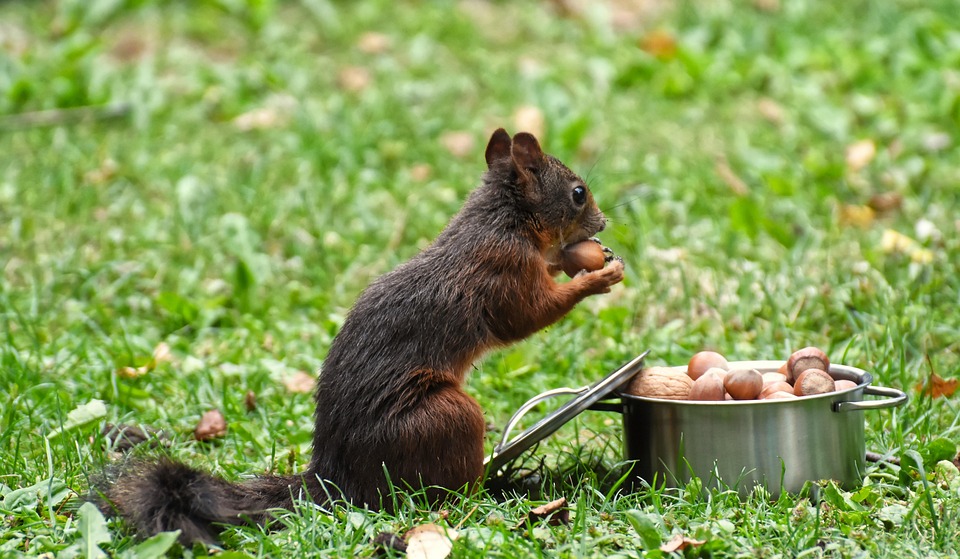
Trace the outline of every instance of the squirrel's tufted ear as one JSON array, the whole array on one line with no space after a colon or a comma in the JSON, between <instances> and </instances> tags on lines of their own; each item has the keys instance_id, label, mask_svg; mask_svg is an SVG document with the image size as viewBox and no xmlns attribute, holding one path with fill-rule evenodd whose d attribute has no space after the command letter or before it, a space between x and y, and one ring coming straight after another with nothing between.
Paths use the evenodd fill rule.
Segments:
<instances>
[{"instance_id":1,"label":"squirrel's tufted ear","mask_svg":"<svg viewBox=\"0 0 960 559\"><path fill-rule=\"evenodd\" d=\"M511 152L511 139L509 135L503 128L498 128L492 135L488 143L485 153L485 158L489 168L495 162L509 157Z\"/></svg>"},{"instance_id":2,"label":"squirrel's tufted ear","mask_svg":"<svg viewBox=\"0 0 960 559\"><path fill-rule=\"evenodd\" d=\"M514 136L511 151L514 162L520 170L533 171L539 170L543 165L545 158L539 143L531 133L521 132Z\"/></svg>"}]
</instances>

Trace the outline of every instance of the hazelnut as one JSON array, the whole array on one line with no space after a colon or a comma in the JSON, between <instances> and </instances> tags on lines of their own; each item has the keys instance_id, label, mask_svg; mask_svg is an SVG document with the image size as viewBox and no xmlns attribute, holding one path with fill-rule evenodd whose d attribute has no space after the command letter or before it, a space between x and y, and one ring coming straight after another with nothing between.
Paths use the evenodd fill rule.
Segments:
<instances>
[{"instance_id":1,"label":"hazelnut","mask_svg":"<svg viewBox=\"0 0 960 559\"><path fill-rule=\"evenodd\" d=\"M702 401L723 401L726 393L724 387L722 377L711 370L694 380L689 395L689 400Z\"/></svg>"},{"instance_id":2,"label":"hazelnut","mask_svg":"<svg viewBox=\"0 0 960 559\"><path fill-rule=\"evenodd\" d=\"M794 393L785 391L776 391L766 395L763 399L767 400L780 399L794 399L798 397Z\"/></svg>"},{"instance_id":3,"label":"hazelnut","mask_svg":"<svg viewBox=\"0 0 960 559\"><path fill-rule=\"evenodd\" d=\"M757 398L763 387L762 375L756 369L741 369L739 370L730 371L724 380L724 386L727 392L736 400L748 400Z\"/></svg>"},{"instance_id":4,"label":"hazelnut","mask_svg":"<svg viewBox=\"0 0 960 559\"><path fill-rule=\"evenodd\" d=\"M763 399L767 398L771 394L780 391L793 392L794 387L784 381L779 381L771 383L765 383L758 398Z\"/></svg>"},{"instance_id":5,"label":"hazelnut","mask_svg":"<svg viewBox=\"0 0 960 559\"><path fill-rule=\"evenodd\" d=\"M627 387L627 392L639 396L675 400L688 400L693 382L685 373L677 372L666 367L651 367L643 370L635 376Z\"/></svg>"},{"instance_id":6,"label":"hazelnut","mask_svg":"<svg viewBox=\"0 0 960 559\"><path fill-rule=\"evenodd\" d=\"M728 369L728 363L724 356L714 351L700 351L692 356L688 364L687 373L693 380L696 380L711 368L719 368L725 371Z\"/></svg>"},{"instance_id":7,"label":"hazelnut","mask_svg":"<svg viewBox=\"0 0 960 559\"><path fill-rule=\"evenodd\" d=\"M855 388L859 386L856 382L849 380L845 379L835 380L835 386L834 390L839 392L850 389Z\"/></svg>"},{"instance_id":8,"label":"hazelnut","mask_svg":"<svg viewBox=\"0 0 960 559\"><path fill-rule=\"evenodd\" d=\"M787 380L786 375L778 372L768 372L762 374L763 380L764 385L771 384L775 382L786 382Z\"/></svg>"},{"instance_id":9,"label":"hazelnut","mask_svg":"<svg viewBox=\"0 0 960 559\"><path fill-rule=\"evenodd\" d=\"M603 247L597 242L593 240L586 240L568 245L562 248L560 256L561 261L560 264L565 274L572 278L582 271L594 271L602 269L605 263L605 255Z\"/></svg>"},{"instance_id":10,"label":"hazelnut","mask_svg":"<svg viewBox=\"0 0 960 559\"><path fill-rule=\"evenodd\" d=\"M823 370L816 368L812 368L804 371L798 376L794 384L794 394L798 396L805 396L828 393L834 391L835 385L833 378Z\"/></svg>"},{"instance_id":11,"label":"hazelnut","mask_svg":"<svg viewBox=\"0 0 960 559\"><path fill-rule=\"evenodd\" d=\"M826 354L821 350L815 347L807 347L796 351L791 355L787 362L787 381L794 384L801 373L809 369L818 369L822 371L828 371L830 366L830 362Z\"/></svg>"}]
</instances>

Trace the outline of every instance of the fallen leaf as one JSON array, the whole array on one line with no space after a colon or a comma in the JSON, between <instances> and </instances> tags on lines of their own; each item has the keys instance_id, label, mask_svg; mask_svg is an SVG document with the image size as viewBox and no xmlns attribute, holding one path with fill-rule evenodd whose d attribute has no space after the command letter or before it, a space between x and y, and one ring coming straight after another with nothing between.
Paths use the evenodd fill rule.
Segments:
<instances>
[{"instance_id":1,"label":"fallen leaf","mask_svg":"<svg viewBox=\"0 0 960 559\"><path fill-rule=\"evenodd\" d=\"M362 91L368 87L372 81L372 76L369 70L365 68L356 66L348 66L341 69L338 75L338 84L343 90L354 93Z\"/></svg>"},{"instance_id":2,"label":"fallen leaf","mask_svg":"<svg viewBox=\"0 0 960 559\"><path fill-rule=\"evenodd\" d=\"M48 434L45 438L50 439L57 436L63 432L69 431L97 420L107 415L107 409L104 402L98 399L93 399L86 403L79 405L68 413L66 418L62 425Z\"/></svg>"},{"instance_id":3,"label":"fallen leaf","mask_svg":"<svg viewBox=\"0 0 960 559\"><path fill-rule=\"evenodd\" d=\"M928 395L933 398L942 397L952 397L960 384L960 379L955 378L949 379L944 379L933 372L926 382L921 382L916 385L916 392Z\"/></svg>"},{"instance_id":4,"label":"fallen leaf","mask_svg":"<svg viewBox=\"0 0 960 559\"><path fill-rule=\"evenodd\" d=\"M217 408L204 413L197 425L194 432L195 438L199 441L208 441L225 435L227 431L227 424L225 418Z\"/></svg>"},{"instance_id":5,"label":"fallen leaf","mask_svg":"<svg viewBox=\"0 0 960 559\"><path fill-rule=\"evenodd\" d=\"M870 138L853 143L847 147L845 157L847 166L849 170L855 172L860 170L867 166L874 158L876 154L876 145Z\"/></svg>"},{"instance_id":6,"label":"fallen leaf","mask_svg":"<svg viewBox=\"0 0 960 559\"><path fill-rule=\"evenodd\" d=\"M406 552L407 548L406 542L396 534L388 532L380 532L373 538L372 542L375 547L387 549L392 549L401 552Z\"/></svg>"},{"instance_id":7,"label":"fallen leaf","mask_svg":"<svg viewBox=\"0 0 960 559\"><path fill-rule=\"evenodd\" d=\"M419 163L410 168L409 172L412 179L418 182L423 182L429 179L432 173L432 167L426 163Z\"/></svg>"},{"instance_id":8,"label":"fallen leaf","mask_svg":"<svg viewBox=\"0 0 960 559\"><path fill-rule=\"evenodd\" d=\"M772 13L780 11L780 4L779 0L753 0L753 4L756 9L765 12Z\"/></svg>"},{"instance_id":9,"label":"fallen leaf","mask_svg":"<svg viewBox=\"0 0 960 559\"><path fill-rule=\"evenodd\" d=\"M839 209L839 224L846 226L853 226L863 228L868 228L875 220L875 213L873 209L867 206L842 204Z\"/></svg>"},{"instance_id":10,"label":"fallen leaf","mask_svg":"<svg viewBox=\"0 0 960 559\"><path fill-rule=\"evenodd\" d=\"M639 45L642 50L655 57L661 59L671 59L675 57L677 50L677 43L674 35L664 30L654 30L642 37L639 42Z\"/></svg>"},{"instance_id":11,"label":"fallen leaf","mask_svg":"<svg viewBox=\"0 0 960 559\"><path fill-rule=\"evenodd\" d=\"M533 508L528 514L527 521L520 524L522 525L527 522L534 523L547 518L549 524L554 525L569 524L569 510L566 508L568 504L567 499L562 497L546 504Z\"/></svg>"},{"instance_id":12,"label":"fallen leaf","mask_svg":"<svg viewBox=\"0 0 960 559\"><path fill-rule=\"evenodd\" d=\"M522 106L515 110L513 117L514 128L518 131L523 131L528 132L539 138L543 137L545 130L545 118L543 113L537 106Z\"/></svg>"},{"instance_id":13,"label":"fallen leaf","mask_svg":"<svg viewBox=\"0 0 960 559\"><path fill-rule=\"evenodd\" d=\"M886 253L895 253L908 254L918 249L919 245L915 240L892 229L886 229L881 239L881 250Z\"/></svg>"},{"instance_id":14,"label":"fallen leaf","mask_svg":"<svg viewBox=\"0 0 960 559\"><path fill-rule=\"evenodd\" d=\"M381 33L375 32L365 32L359 38L357 44L357 48L362 52L366 54L381 54L389 50L391 43L389 37Z\"/></svg>"},{"instance_id":15,"label":"fallen leaf","mask_svg":"<svg viewBox=\"0 0 960 559\"><path fill-rule=\"evenodd\" d=\"M148 373L151 369L147 366L135 367L126 366L118 369L117 372L118 376L130 379L139 377L144 375Z\"/></svg>"},{"instance_id":16,"label":"fallen leaf","mask_svg":"<svg viewBox=\"0 0 960 559\"><path fill-rule=\"evenodd\" d=\"M724 159L719 159L715 164L715 171L722 180L735 195L742 196L748 194L749 188L743 180L735 173Z\"/></svg>"},{"instance_id":17,"label":"fallen leaf","mask_svg":"<svg viewBox=\"0 0 960 559\"><path fill-rule=\"evenodd\" d=\"M676 551L682 551L691 547L698 547L705 544L707 540L698 540L686 537L676 533L669 541L661 545L659 549L665 553L670 553Z\"/></svg>"},{"instance_id":18,"label":"fallen leaf","mask_svg":"<svg viewBox=\"0 0 960 559\"><path fill-rule=\"evenodd\" d=\"M895 212L900 210L903 203L903 199L902 195L896 192L886 192L872 195L869 200L868 205L878 213L882 214Z\"/></svg>"},{"instance_id":19,"label":"fallen leaf","mask_svg":"<svg viewBox=\"0 0 960 559\"><path fill-rule=\"evenodd\" d=\"M283 383L289 392L296 393L309 393L313 391L316 380L314 376L303 371L299 371L284 379Z\"/></svg>"},{"instance_id":20,"label":"fallen leaf","mask_svg":"<svg viewBox=\"0 0 960 559\"><path fill-rule=\"evenodd\" d=\"M249 413L255 410L257 406L256 395L252 390L248 390L245 395L244 400L244 404L245 408Z\"/></svg>"},{"instance_id":21,"label":"fallen leaf","mask_svg":"<svg viewBox=\"0 0 960 559\"><path fill-rule=\"evenodd\" d=\"M150 447L156 446L158 439L165 439L163 432L148 428L144 429L133 425L123 424L115 425L107 422L101 431L102 435L107 442L110 449L119 452L126 452L147 441L151 441Z\"/></svg>"},{"instance_id":22,"label":"fallen leaf","mask_svg":"<svg viewBox=\"0 0 960 559\"><path fill-rule=\"evenodd\" d=\"M154 349L152 356L153 361L152 364L154 368L160 363L170 361L172 357L172 353L169 345L165 342L160 342Z\"/></svg>"},{"instance_id":23,"label":"fallen leaf","mask_svg":"<svg viewBox=\"0 0 960 559\"><path fill-rule=\"evenodd\" d=\"M440 141L441 145L451 154L457 157L463 158L471 154L474 150L475 142L473 135L465 131L452 131L441 134Z\"/></svg>"},{"instance_id":24,"label":"fallen leaf","mask_svg":"<svg viewBox=\"0 0 960 559\"><path fill-rule=\"evenodd\" d=\"M458 537L458 532L451 528L444 528L435 524L429 523L412 528L405 535L407 548L406 552L408 559L443 559L449 555L452 549L453 541Z\"/></svg>"},{"instance_id":25,"label":"fallen leaf","mask_svg":"<svg viewBox=\"0 0 960 559\"><path fill-rule=\"evenodd\" d=\"M784 111L782 107L772 99L768 98L761 98L757 104L757 109L760 115L771 123L779 125L783 123L785 119L784 115Z\"/></svg>"},{"instance_id":26,"label":"fallen leaf","mask_svg":"<svg viewBox=\"0 0 960 559\"><path fill-rule=\"evenodd\" d=\"M276 108L270 107L259 107L246 112L239 115L232 120L233 125L238 129L242 131L261 130L276 128L287 123L286 115L282 115Z\"/></svg>"}]
</instances>

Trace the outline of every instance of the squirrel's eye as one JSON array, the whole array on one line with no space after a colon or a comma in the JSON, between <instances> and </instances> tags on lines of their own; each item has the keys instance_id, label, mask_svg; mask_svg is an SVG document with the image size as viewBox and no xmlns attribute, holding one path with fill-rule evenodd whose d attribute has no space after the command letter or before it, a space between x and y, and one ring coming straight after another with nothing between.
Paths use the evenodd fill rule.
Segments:
<instances>
[{"instance_id":1,"label":"squirrel's eye","mask_svg":"<svg viewBox=\"0 0 960 559\"><path fill-rule=\"evenodd\" d=\"M584 204L586 200L586 196L587 192L584 186L579 185L574 187L572 191L572 198L575 204L580 205Z\"/></svg>"}]
</instances>

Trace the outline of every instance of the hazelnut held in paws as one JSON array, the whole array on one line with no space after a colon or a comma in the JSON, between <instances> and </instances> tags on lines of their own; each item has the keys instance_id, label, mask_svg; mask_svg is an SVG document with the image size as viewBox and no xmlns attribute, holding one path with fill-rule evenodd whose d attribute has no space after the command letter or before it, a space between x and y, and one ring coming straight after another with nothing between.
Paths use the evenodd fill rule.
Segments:
<instances>
[{"instance_id":1,"label":"hazelnut held in paws","mask_svg":"<svg viewBox=\"0 0 960 559\"><path fill-rule=\"evenodd\" d=\"M294 498L305 497L325 504L331 497L374 509L391 507L390 483L396 488L427 488L427 499L438 504L449 490L471 489L483 475L485 421L479 404L461 388L467 371L487 351L522 339L560 319L585 297L606 292L623 278L623 261L586 265L568 281L558 282L553 278L561 269L554 258L564 246L589 239L605 228L605 220L585 182L554 157L544 154L535 136L523 132L510 137L502 128L492 134L485 152L487 167L481 182L434 242L415 257L373 282L358 299L326 354L316 388L312 457L306 472L288 476L263 476L234 483L169 459L132 462L107 473L97 487L102 510L119 514L144 536L179 529L181 542L216 542L220 525L264 521L272 508L291 508Z\"/></svg>"}]
</instances>

